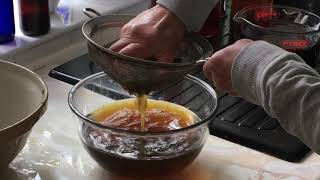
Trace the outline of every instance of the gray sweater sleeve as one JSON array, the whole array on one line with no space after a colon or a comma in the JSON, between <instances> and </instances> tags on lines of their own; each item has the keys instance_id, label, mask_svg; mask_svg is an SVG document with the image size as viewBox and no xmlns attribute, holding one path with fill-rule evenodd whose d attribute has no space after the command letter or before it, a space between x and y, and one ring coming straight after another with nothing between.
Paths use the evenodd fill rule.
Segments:
<instances>
[{"instance_id":1,"label":"gray sweater sleeve","mask_svg":"<svg viewBox=\"0 0 320 180\"><path fill-rule=\"evenodd\" d=\"M261 106L272 116L278 119L281 125L290 133L296 136L316 152L320 155L320 76L315 70L310 67L297 55L283 50L275 46L265 42L257 41L248 46L241 51L233 65L232 72L232 79L233 85L237 92L245 99Z\"/></svg>"},{"instance_id":2,"label":"gray sweater sleeve","mask_svg":"<svg viewBox=\"0 0 320 180\"><path fill-rule=\"evenodd\" d=\"M180 18L184 23L186 25L187 31L191 32L192 31L199 31L206 20L211 11L214 7L218 1L219 0L166 0L157 0L157 3L160 4L168 9Z\"/></svg>"}]
</instances>

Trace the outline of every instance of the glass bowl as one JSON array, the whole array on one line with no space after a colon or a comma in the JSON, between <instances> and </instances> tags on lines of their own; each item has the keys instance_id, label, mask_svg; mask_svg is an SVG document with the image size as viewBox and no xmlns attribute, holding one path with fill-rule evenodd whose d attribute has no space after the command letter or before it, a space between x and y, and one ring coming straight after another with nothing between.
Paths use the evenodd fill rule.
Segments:
<instances>
[{"instance_id":1,"label":"glass bowl","mask_svg":"<svg viewBox=\"0 0 320 180\"><path fill-rule=\"evenodd\" d=\"M77 120L78 130L80 138L86 150L99 165L108 171L115 174L127 176L163 175L176 172L188 166L197 156L201 150L209 134L208 125L209 121L213 119L214 113L217 106L217 96L215 91L207 84L198 78L188 75L181 81L170 86L170 87L154 92L149 95L150 99L162 100L181 105L195 113L199 118L193 125L180 129L163 132L141 132L118 129L104 126L90 118L90 113L102 107L115 101L134 97L126 92L119 84L115 82L105 73L101 72L90 76L76 84L71 90L67 101Z\"/></svg>"}]
</instances>

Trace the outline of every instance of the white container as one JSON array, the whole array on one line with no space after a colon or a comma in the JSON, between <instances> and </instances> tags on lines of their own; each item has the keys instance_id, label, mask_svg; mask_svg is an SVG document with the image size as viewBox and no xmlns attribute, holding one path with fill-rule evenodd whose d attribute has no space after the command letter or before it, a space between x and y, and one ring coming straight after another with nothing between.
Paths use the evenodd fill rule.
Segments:
<instances>
[{"instance_id":1,"label":"white container","mask_svg":"<svg viewBox=\"0 0 320 180\"><path fill-rule=\"evenodd\" d=\"M61 0L48 0L49 4L49 10L50 14L55 12L58 5L60 1Z\"/></svg>"}]
</instances>

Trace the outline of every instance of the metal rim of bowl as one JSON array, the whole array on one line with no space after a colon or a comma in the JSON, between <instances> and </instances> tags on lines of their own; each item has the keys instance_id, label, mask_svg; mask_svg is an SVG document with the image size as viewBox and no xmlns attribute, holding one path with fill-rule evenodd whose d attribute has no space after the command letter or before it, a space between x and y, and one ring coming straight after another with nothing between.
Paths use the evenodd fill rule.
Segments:
<instances>
[{"instance_id":1,"label":"metal rim of bowl","mask_svg":"<svg viewBox=\"0 0 320 180\"><path fill-rule=\"evenodd\" d=\"M73 86L68 95L68 104L71 110L83 121L101 129L106 129L115 132L128 134L142 136L163 135L174 134L184 132L201 126L204 125L212 120L215 114L216 110L218 106L218 97L216 92L211 86L200 79L195 77L191 75L187 75L186 78L195 82L202 86L204 88L208 90L208 91L213 97L215 101L215 106L212 112L208 117L204 119L199 122L187 127L179 129L161 132L149 132L131 131L120 129L105 126L92 120L78 111L76 107L74 107L73 102L74 95L77 90L80 87L86 82L90 79L101 76L109 76L104 73L105 72L101 72L89 76L84 79L80 81L74 86Z\"/></svg>"},{"instance_id":2,"label":"metal rim of bowl","mask_svg":"<svg viewBox=\"0 0 320 180\"><path fill-rule=\"evenodd\" d=\"M90 19L85 22L82 27L82 32L86 39L95 46L95 47L100 49L111 55L120 58L117 60L128 61L135 63L143 62L145 64L143 65L148 65L161 68L162 67L171 68L184 67L188 67L192 66L196 64L196 62L192 63L167 63L143 59L138 58L125 55L112 51L107 48L102 46L94 41L91 37L90 33L93 33L85 31L90 27L93 28L91 24L91 23L94 24L94 22L99 20L100 19L104 19L109 16L110 17L120 16L125 17L134 17L134 16L126 14L108 14L110 15L101 16ZM207 42L209 44L211 43L206 39L200 36L198 37ZM203 57L203 59L209 58L207 57ZM195 33L191 33L189 34L193 34Z\"/></svg>"},{"instance_id":3,"label":"metal rim of bowl","mask_svg":"<svg viewBox=\"0 0 320 180\"><path fill-rule=\"evenodd\" d=\"M319 24L320 22L320 17L317 15L311 12L301 9L293 7L278 5L261 5L263 6L255 5L257 6L253 6L247 7L241 10L234 15L233 20L237 22L236 20L235 20L238 15L246 11L258 8L264 8L262 7L269 8L282 8L294 10L298 11L303 12L306 14L311 15L319 19ZM302 35L319 33L320 32L320 28L317 29L319 30L316 30L308 32L301 33L289 32L284 32L273 30L268 29L255 24L243 18L240 18L244 21L250 25L254 27L263 31L265 31L278 34L296 35Z\"/></svg>"},{"instance_id":4,"label":"metal rim of bowl","mask_svg":"<svg viewBox=\"0 0 320 180\"><path fill-rule=\"evenodd\" d=\"M29 113L30 114L20 120L4 128L0 129L0 137L4 136L7 137L11 135L6 135L7 132L23 123L23 122L30 121L34 118L34 115L39 115L43 114L46 108L48 99L48 88L46 84L44 82L39 75L32 71L20 65L13 63L1 60L0 59L0 63L2 63L10 65L23 70L30 74L33 77L38 80L43 88L43 91L44 97L41 103L36 107L34 111ZM26 128L26 129L20 131L16 131L17 135L20 132L24 133L30 130L31 129ZM38 121L37 119L34 123ZM33 125L32 123L31 128Z\"/></svg>"}]
</instances>

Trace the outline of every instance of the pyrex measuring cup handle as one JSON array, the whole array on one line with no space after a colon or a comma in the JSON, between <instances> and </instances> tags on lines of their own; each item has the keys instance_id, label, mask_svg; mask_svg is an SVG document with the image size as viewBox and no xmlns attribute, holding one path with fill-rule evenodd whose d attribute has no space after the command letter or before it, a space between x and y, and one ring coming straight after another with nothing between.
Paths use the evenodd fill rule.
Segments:
<instances>
[{"instance_id":1,"label":"pyrex measuring cup handle","mask_svg":"<svg viewBox=\"0 0 320 180\"><path fill-rule=\"evenodd\" d=\"M84 14L90 18L93 18L101 16L101 15L102 14L97 11L91 8L85 8L82 10Z\"/></svg>"}]
</instances>

